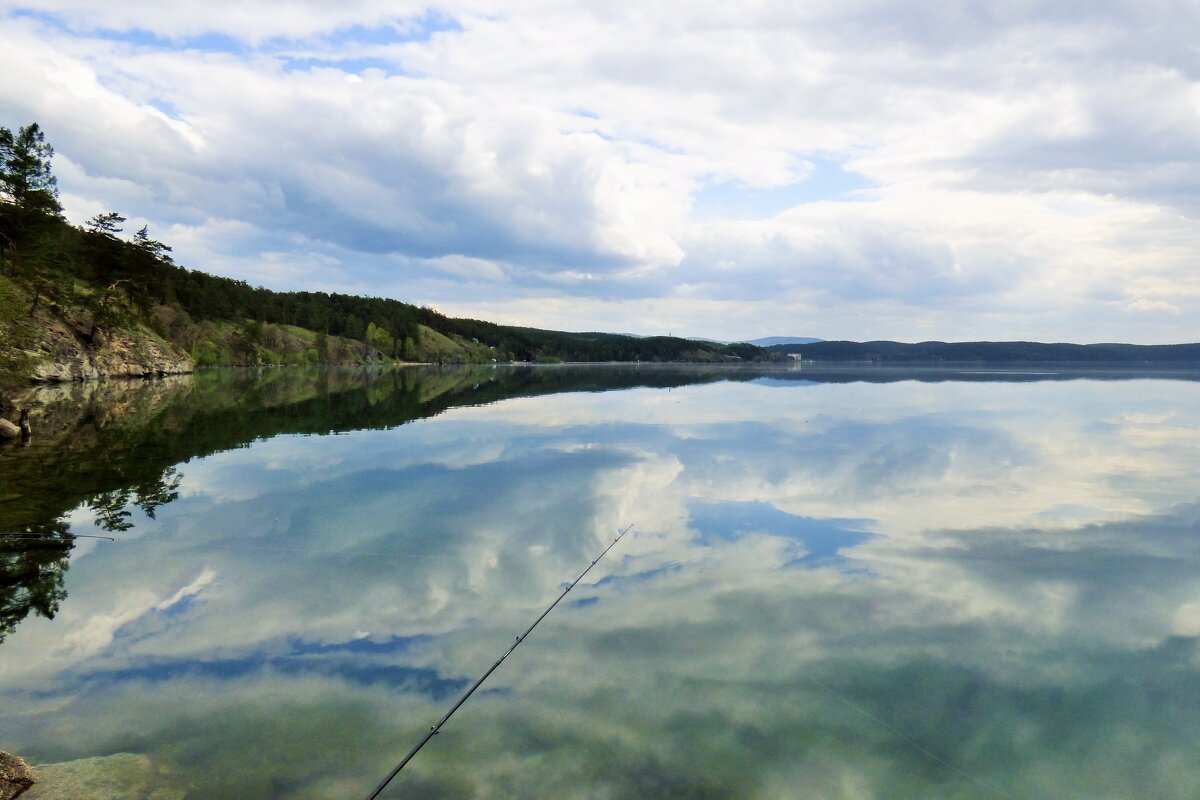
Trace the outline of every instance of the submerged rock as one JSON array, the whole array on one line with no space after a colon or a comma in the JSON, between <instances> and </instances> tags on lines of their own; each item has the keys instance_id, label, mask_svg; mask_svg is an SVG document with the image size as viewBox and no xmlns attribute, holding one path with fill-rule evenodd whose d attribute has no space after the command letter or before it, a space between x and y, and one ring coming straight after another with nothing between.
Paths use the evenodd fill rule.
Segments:
<instances>
[{"instance_id":1,"label":"submerged rock","mask_svg":"<svg viewBox=\"0 0 1200 800\"><path fill-rule=\"evenodd\" d=\"M0 800L13 800L24 793L36 782L37 776L23 760L6 752L0 751Z\"/></svg>"},{"instance_id":2,"label":"submerged rock","mask_svg":"<svg viewBox=\"0 0 1200 800\"><path fill-rule=\"evenodd\" d=\"M0 418L0 439L16 439L22 437L22 429L16 424L4 418Z\"/></svg>"},{"instance_id":3,"label":"submerged rock","mask_svg":"<svg viewBox=\"0 0 1200 800\"><path fill-rule=\"evenodd\" d=\"M175 785L174 776L159 767L146 755L121 753L109 756L87 758L38 766L38 782L21 800L183 800L187 793L186 789Z\"/></svg>"},{"instance_id":4,"label":"submerged rock","mask_svg":"<svg viewBox=\"0 0 1200 800\"><path fill-rule=\"evenodd\" d=\"M29 420L29 409L21 409L19 419L19 424L15 424L9 420L4 418L0 418L0 440L21 438L24 442L30 439L32 432Z\"/></svg>"}]
</instances>

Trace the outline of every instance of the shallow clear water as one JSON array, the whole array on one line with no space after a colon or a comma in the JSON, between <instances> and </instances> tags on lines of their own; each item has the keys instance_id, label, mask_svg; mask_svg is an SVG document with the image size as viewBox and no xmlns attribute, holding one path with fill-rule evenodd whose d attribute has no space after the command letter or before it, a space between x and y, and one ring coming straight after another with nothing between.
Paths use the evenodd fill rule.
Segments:
<instances>
[{"instance_id":1,"label":"shallow clear water","mask_svg":"<svg viewBox=\"0 0 1200 800\"><path fill-rule=\"evenodd\" d=\"M212 375L120 395L123 414L54 422L46 400L43 445L0 453L0 512L29 529L45 529L59 510L74 534L104 534L99 518L118 541L75 539L54 620L29 612L0 645L0 747L49 767L30 797L69 797L108 780L132 797L362 798L625 524L636 526L402 772L385 797L766 798L1197 798L1200 788L1200 382L946 373L919 381L900 375L543 369L411 372L349 378Z\"/></svg>"}]
</instances>

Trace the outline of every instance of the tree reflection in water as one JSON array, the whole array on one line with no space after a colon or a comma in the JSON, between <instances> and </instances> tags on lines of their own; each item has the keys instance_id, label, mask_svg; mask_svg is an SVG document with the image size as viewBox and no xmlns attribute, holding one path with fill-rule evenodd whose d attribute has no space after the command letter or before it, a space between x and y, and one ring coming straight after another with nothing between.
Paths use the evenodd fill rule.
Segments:
<instances>
[{"instance_id":1,"label":"tree reflection in water","mask_svg":"<svg viewBox=\"0 0 1200 800\"><path fill-rule=\"evenodd\" d=\"M460 369L346 370L222 370L158 381L105 381L39 390L23 401L37 410L39 435L25 448L0 448L0 643L32 612L52 620L66 596L65 575L76 536L69 532L68 514L81 507L94 512L96 526L117 534L135 527L135 508L152 520L158 508L178 498L182 478L175 466L189 459L243 446L252 441L289 433L322 434L367 428L386 428L438 414L452 407L487 403L510 397L570 391L597 391L641 385L678 385L729 378L729 373L616 367L599 372L476 367Z\"/></svg>"},{"instance_id":2,"label":"tree reflection in water","mask_svg":"<svg viewBox=\"0 0 1200 800\"><path fill-rule=\"evenodd\" d=\"M157 508L178 498L178 489L182 478L172 466L152 480L98 494L87 501L86 505L97 513L96 525L110 532L128 531L134 524L128 520L132 517L132 508L139 508L150 519L154 519Z\"/></svg>"},{"instance_id":3,"label":"tree reflection in water","mask_svg":"<svg viewBox=\"0 0 1200 800\"><path fill-rule=\"evenodd\" d=\"M52 620L67 595L64 585L70 555L77 535L71 533L65 519L60 517L47 523L26 526L21 531L0 533L0 644L31 612ZM135 485L100 493L86 501L86 506L97 513L95 525L109 532L122 532L132 528L132 509L139 509L152 520L157 508L178 498L178 490L182 477L172 466L151 480L143 480Z\"/></svg>"},{"instance_id":4,"label":"tree reflection in water","mask_svg":"<svg viewBox=\"0 0 1200 800\"><path fill-rule=\"evenodd\" d=\"M75 538L67 530L67 523L60 519L41 529L29 528L20 532L0 534L0 643L32 612L52 620L66 594L64 580Z\"/></svg>"}]
</instances>

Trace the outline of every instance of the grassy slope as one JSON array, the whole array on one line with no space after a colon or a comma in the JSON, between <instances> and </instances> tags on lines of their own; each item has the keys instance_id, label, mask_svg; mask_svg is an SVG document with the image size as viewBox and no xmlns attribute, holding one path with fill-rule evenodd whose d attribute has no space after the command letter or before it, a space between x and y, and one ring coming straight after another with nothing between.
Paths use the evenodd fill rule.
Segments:
<instances>
[{"instance_id":1,"label":"grassy slope","mask_svg":"<svg viewBox=\"0 0 1200 800\"><path fill-rule=\"evenodd\" d=\"M424 325L420 325L417 346L417 361L431 363L488 363L495 357L493 351L487 346L468 341L456 336L447 336Z\"/></svg>"},{"instance_id":2,"label":"grassy slope","mask_svg":"<svg viewBox=\"0 0 1200 800\"><path fill-rule=\"evenodd\" d=\"M191 354L199 366L331 363L360 363L382 358L360 342L333 336L324 337L323 351L318 351L322 344L321 337L317 332L290 325L247 322L240 324L228 321L209 321L194 323L187 319L170 323L170 339ZM175 309L160 309L159 314L179 314Z\"/></svg>"},{"instance_id":3,"label":"grassy slope","mask_svg":"<svg viewBox=\"0 0 1200 800\"><path fill-rule=\"evenodd\" d=\"M35 324L28 314L31 298L24 290L8 277L0 275L0 389L22 382L15 377L28 371L32 366L32 359L22 352L22 346L35 338L37 333Z\"/></svg>"}]
</instances>

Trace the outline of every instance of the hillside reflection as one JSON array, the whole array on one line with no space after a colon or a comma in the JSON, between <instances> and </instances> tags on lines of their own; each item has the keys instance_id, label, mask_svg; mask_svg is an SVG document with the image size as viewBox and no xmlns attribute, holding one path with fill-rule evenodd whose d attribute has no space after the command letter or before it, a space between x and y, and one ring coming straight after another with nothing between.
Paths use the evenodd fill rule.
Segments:
<instances>
[{"instance_id":1,"label":"hillside reflection","mask_svg":"<svg viewBox=\"0 0 1200 800\"><path fill-rule=\"evenodd\" d=\"M637 386L670 387L735 378L750 379L753 375L713 369L638 368L614 366L599 370L470 367L466 368L213 370L155 381L112 381L59 385L31 390L19 397L19 405L33 408L36 437L25 447L0 447L0 643L31 611L51 619L66 596L63 584L73 542L64 515L81 505L95 511L95 525L109 533L130 530L135 512L153 520L156 508L177 498L180 478L176 466L190 460L285 434L332 434L365 429L385 429L441 413L456 406L485 404L513 397L577 391L607 391Z\"/></svg>"},{"instance_id":2,"label":"hillside reflection","mask_svg":"<svg viewBox=\"0 0 1200 800\"><path fill-rule=\"evenodd\" d=\"M1178 380L874 380L754 371L495 369L337 376L219 374L141 387L163 401L128 396L126 416L67 426L57 442L77 441L86 485L62 484L69 497L39 501L67 534L113 529L116 542L76 540L55 619L31 609L0 649L0 740L51 775L32 799L71 796L52 782L85 769L94 783L119 780L128 797L332 798L362 796L625 523L638 525L412 764L391 797L791 797L802 790L823 798L1096 797L1194 798L1200 780L1193 749L1200 731L1200 383ZM105 469L97 442L139 442ZM0 454L8 467L48 443ZM139 417L141 431L107 430Z\"/></svg>"}]
</instances>

